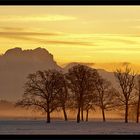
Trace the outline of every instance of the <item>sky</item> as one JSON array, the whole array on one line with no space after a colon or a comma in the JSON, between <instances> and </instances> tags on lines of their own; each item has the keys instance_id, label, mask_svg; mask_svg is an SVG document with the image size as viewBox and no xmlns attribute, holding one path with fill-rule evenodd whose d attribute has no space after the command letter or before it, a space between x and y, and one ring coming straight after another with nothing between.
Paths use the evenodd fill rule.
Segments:
<instances>
[{"instance_id":1,"label":"sky","mask_svg":"<svg viewBox=\"0 0 140 140\"><path fill-rule=\"evenodd\" d=\"M126 64L131 64L136 71L140 71L140 10L140 6L0 6L0 54L3 54L7 50L11 48L18 47L25 49L33 49L39 47L45 48L54 55L54 58L59 65L63 66L68 63L73 62L78 62L87 63L94 66L108 70L112 71L118 66Z\"/></svg>"}]
</instances>

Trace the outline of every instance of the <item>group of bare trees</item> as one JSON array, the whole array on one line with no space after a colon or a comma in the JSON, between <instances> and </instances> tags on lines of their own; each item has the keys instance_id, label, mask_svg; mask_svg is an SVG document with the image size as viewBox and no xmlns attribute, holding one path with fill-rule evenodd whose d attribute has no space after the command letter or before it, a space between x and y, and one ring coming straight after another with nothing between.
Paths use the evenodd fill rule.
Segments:
<instances>
[{"instance_id":1,"label":"group of bare trees","mask_svg":"<svg viewBox=\"0 0 140 140\"><path fill-rule=\"evenodd\" d=\"M77 123L84 120L84 113L86 113L86 121L88 121L89 111L91 110L95 110L97 106L102 110L103 121L106 121L105 111L117 108L121 108L125 109L125 122L128 123L128 114L129 106L133 106L137 107L137 123L139 120L140 92L140 76L137 76L133 71L133 74L130 68L126 67L124 71L120 70L117 70L113 73L118 81L121 90L119 91L113 87L111 83L105 79L102 78L97 71L97 70L84 65L78 64L69 69L67 73L64 73L61 71L54 70L38 71L35 73L28 75L27 80L25 84L25 91L23 95L22 99L17 102L16 105L28 108L37 109L41 110L46 113L47 119L48 124L51 119L51 113L59 109L63 111L64 117L66 121L68 120L67 109L76 109L77 115L76 120L77 118ZM139 80L134 80L137 78Z\"/></svg>"}]
</instances>

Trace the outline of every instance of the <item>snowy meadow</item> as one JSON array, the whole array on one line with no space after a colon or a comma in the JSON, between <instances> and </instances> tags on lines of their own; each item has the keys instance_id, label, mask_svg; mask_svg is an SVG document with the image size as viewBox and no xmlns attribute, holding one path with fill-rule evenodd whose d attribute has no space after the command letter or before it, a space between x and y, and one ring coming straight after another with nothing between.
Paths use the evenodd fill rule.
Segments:
<instances>
[{"instance_id":1,"label":"snowy meadow","mask_svg":"<svg viewBox=\"0 0 140 140\"><path fill-rule=\"evenodd\" d=\"M111 135L115 134L119 135L132 134L140 134L140 124L134 123L135 122L124 123L121 121L116 121L118 120L112 121L112 120L107 122L95 121L90 121L86 122L76 123L76 121L67 121L67 122L60 120L55 120L50 123L46 123L44 120L0 120L0 134L22 134L26 135L31 134L37 134L41 135L42 134L49 135L53 134L54 136L55 134L57 135L61 134L66 135L70 134L71 135L82 135L86 134L90 135L94 134L98 134L102 135L107 134Z\"/></svg>"}]
</instances>

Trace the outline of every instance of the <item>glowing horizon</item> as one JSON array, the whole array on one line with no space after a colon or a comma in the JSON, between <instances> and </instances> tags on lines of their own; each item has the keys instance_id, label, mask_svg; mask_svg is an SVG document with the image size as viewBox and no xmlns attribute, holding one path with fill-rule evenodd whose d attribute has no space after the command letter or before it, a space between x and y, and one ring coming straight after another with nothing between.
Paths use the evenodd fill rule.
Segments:
<instances>
[{"instance_id":1,"label":"glowing horizon","mask_svg":"<svg viewBox=\"0 0 140 140\"><path fill-rule=\"evenodd\" d=\"M95 66L108 70L112 70L121 63L126 62L132 64L136 70L140 71L140 64L139 66L140 56L140 34L139 36L140 28L140 6L1 6L0 11L1 24L0 27L0 44L1 42L0 51L1 54L7 50L11 48L20 47L23 49L33 49L38 47L42 47L47 49L50 53L54 55L55 61L62 66L67 63L73 62L92 63L96 64Z\"/></svg>"}]
</instances>

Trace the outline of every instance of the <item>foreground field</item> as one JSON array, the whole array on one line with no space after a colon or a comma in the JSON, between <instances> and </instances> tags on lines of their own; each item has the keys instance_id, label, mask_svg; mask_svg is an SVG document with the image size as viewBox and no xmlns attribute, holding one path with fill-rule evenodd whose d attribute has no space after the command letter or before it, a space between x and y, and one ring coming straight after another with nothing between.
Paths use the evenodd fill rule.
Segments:
<instances>
[{"instance_id":1,"label":"foreground field","mask_svg":"<svg viewBox=\"0 0 140 140\"><path fill-rule=\"evenodd\" d=\"M127 124L126 124L123 122L116 121L112 121L106 122L104 123L100 121L96 121L82 122L78 124L74 121L70 121L66 122L62 121L53 121L49 124L46 124L45 121L41 120L0 120L0 134L120 134L140 134L140 124L133 123L131 122Z\"/></svg>"}]
</instances>

